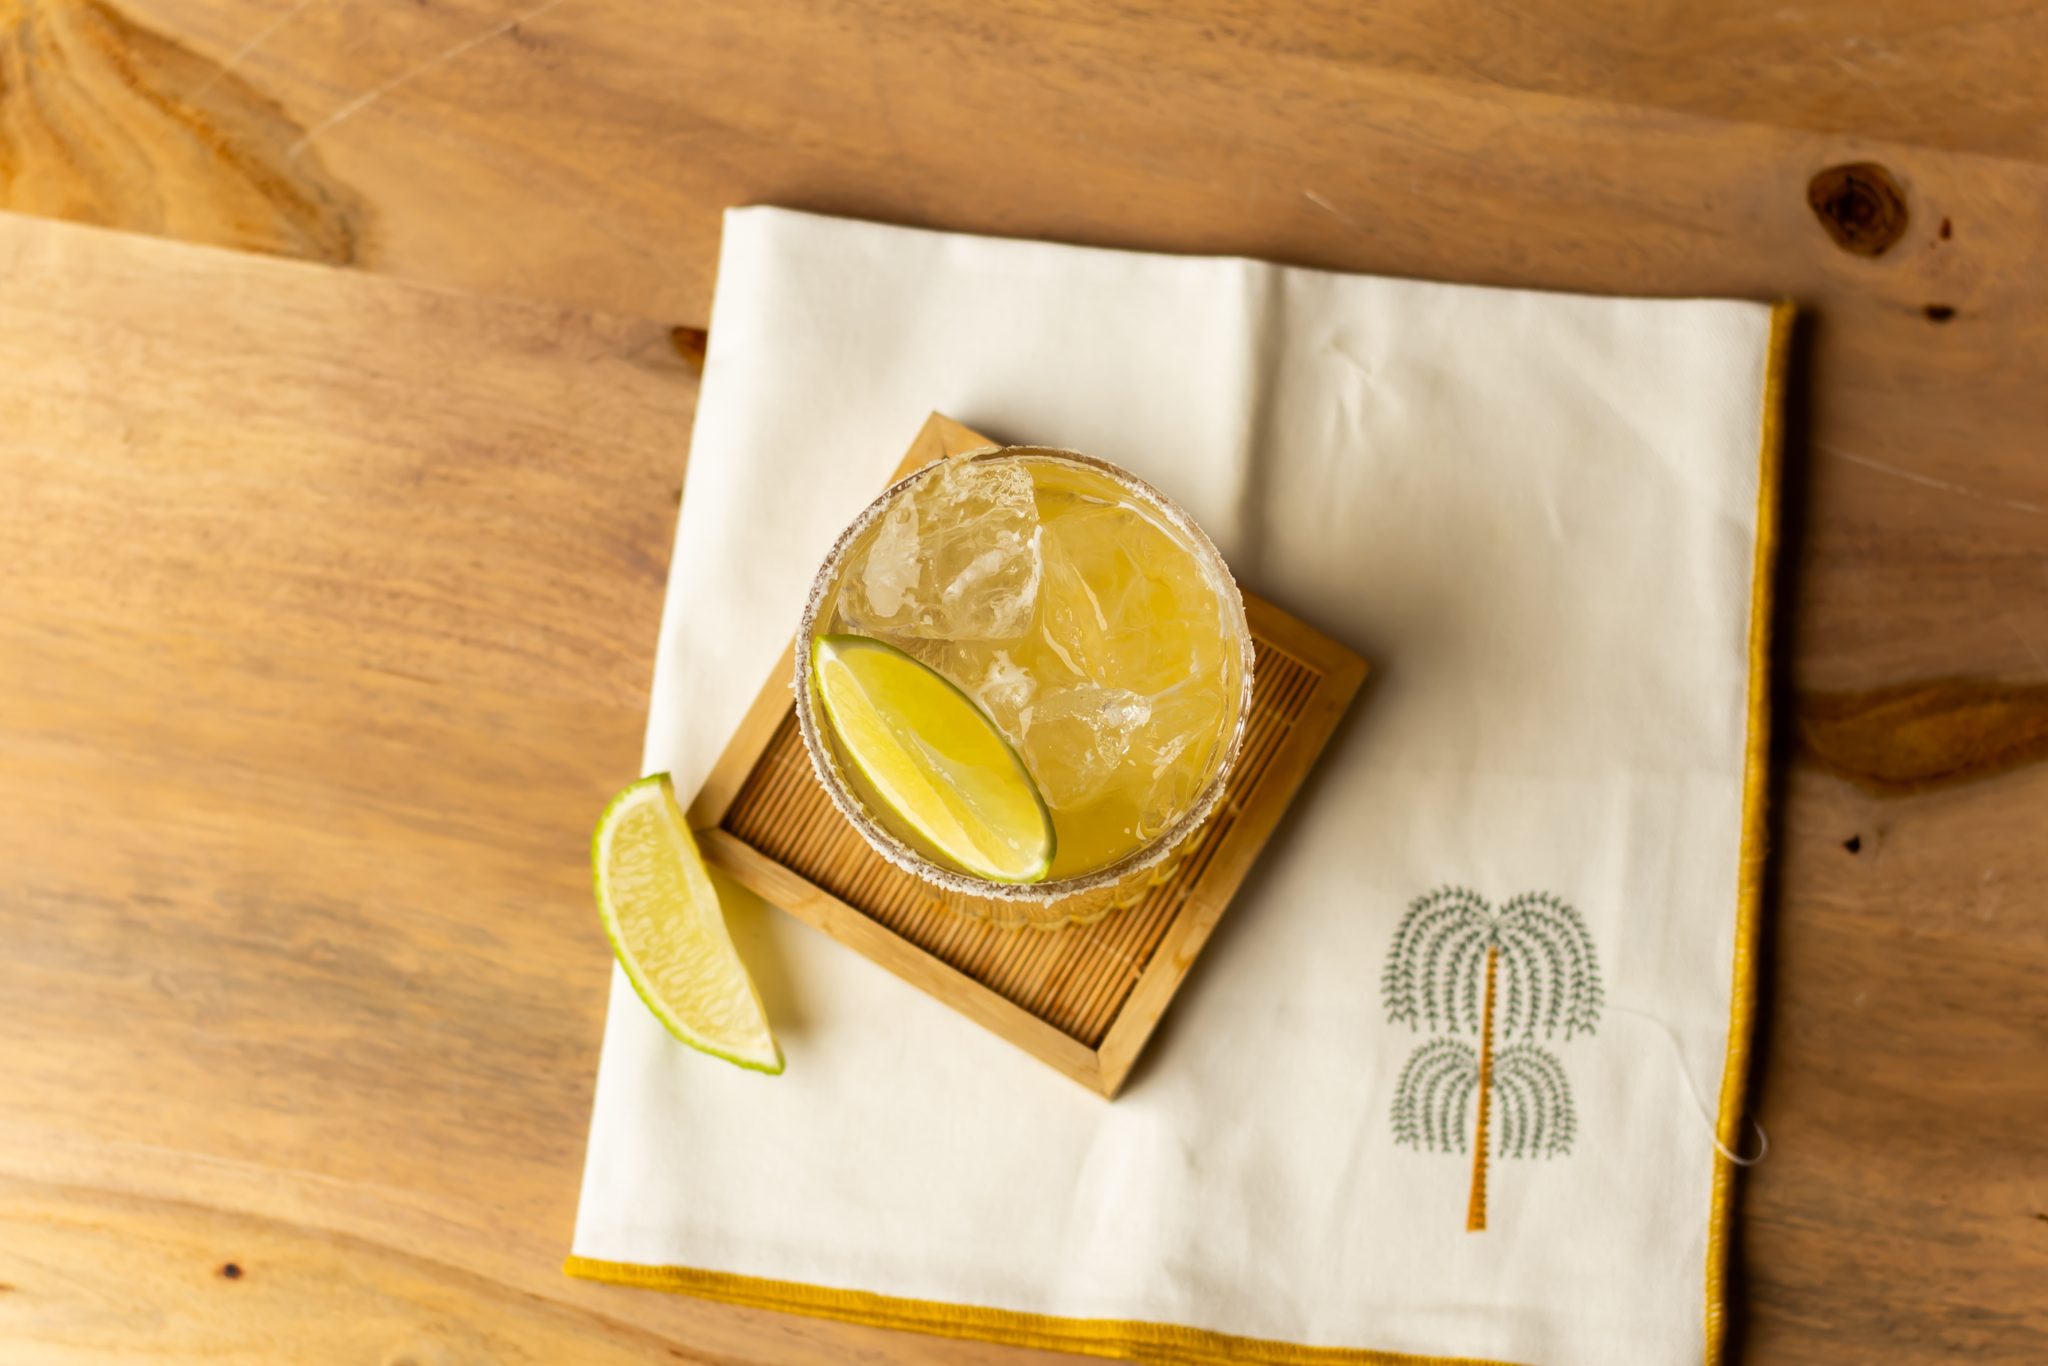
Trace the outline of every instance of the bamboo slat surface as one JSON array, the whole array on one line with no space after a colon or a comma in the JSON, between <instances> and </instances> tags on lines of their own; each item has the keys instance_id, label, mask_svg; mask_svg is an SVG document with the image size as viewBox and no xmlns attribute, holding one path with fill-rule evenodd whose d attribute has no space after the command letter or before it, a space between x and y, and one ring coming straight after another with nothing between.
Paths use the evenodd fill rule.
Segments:
<instances>
[{"instance_id":1,"label":"bamboo slat surface","mask_svg":"<svg viewBox=\"0 0 2048 1366\"><path fill-rule=\"evenodd\" d=\"M1365 662L1345 647L1254 595L1246 595L1247 617L1257 652L1245 740L1223 804L1160 879L1135 902L1088 925L1050 931L1006 928L961 914L945 905L934 889L876 855L820 788L796 723L787 683L794 654L785 651L691 805L692 823L707 828L706 853L750 889L847 943L1085 1085L1114 1097L1204 943L1366 676ZM982 434L935 412L917 434L892 479L935 460L991 444Z\"/></svg>"},{"instance_id":2,"label":"bamboo slat surface","mask_svg":"<svg viewBox=\"0 0 2048 1366\"><path fill-rule=\"evenodd\" d=\"M1246 802L1263 800L1265 770L1324 674L1261 642L1257 659L1251 720L1230 797L1168 878L1136 903L1093 924L1053 932L1003 929L959 914L942 904L930 887L876 855L832 805L816 781L792 717L784 722L725 818L724 829L829 893L860 909L913 946L947 963L1090 1048L1099 1046L1110 1025Z\"/></svg>"}]
</instances>

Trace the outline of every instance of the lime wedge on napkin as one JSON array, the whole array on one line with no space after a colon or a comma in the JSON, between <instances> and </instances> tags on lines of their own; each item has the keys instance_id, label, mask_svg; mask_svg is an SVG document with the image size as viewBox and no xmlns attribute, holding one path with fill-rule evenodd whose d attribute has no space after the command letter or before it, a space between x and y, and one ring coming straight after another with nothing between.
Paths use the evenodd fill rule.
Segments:
<instances>
[{"instance_id":1,"label":"lime wedge on napkin","mask_svg":"<svg viewBox=\"0 0 2048 1366\"><path fill-rule=\"evenodd\" d=\"M965 693L936 671L884 642L861 636L825 635L813 642L812 665L819 697L841 746L887 809L948 860L969 873L995 881L1024 883L1042 880L1050 866L1055 846L1052 818L1025 764L994 724Z\"/></svg>"},{"instance_id":2,"label":"lime wedge on napkin","mask_svg":"<svg viewBox=\"0 0 2048 1366\"><path fill-rule=\"evenodd\" d=\"M593 834L592 853L597 902L606 933L632 985L663 1025L682 1042L745 1068L778 1075L785 1065L770 1031L761 999L734 946L710 876L678 804L667 774L644 778L621 791L606 808Z\"/></svg>"}]
</instances>

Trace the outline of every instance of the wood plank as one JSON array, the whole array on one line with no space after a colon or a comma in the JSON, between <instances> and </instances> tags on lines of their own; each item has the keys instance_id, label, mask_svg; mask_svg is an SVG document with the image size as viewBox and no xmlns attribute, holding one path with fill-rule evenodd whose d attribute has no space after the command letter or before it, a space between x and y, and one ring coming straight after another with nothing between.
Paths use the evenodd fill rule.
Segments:
<instances>
[{"instance_id":1,"label":"wood plank","mask_svg":"<svg viewBox=\"0 0 2048 1366\"><path fill-rule=\"evenodd\" d=\"M661 324L416 288L369 277L0 214L0 848L0 1357L11 1363L374 1361L1030 1362L1058 1359L745 1311L572 1280L559 1273L573 1220L611 961L589 903L585 847L594 812L635 765L695 383Z\"/></svg>"},{"instance_id":2,"label":"wood plank","mask_svg":"<svg viewBox=\"0 0 2048 1366\"><path fill-rule=\"evenodd\" d=\"M1778 825L1758 1098L1775 1150L1744 1182L1740 1215L1752 1360L1812 1362L2034 1361L2048 1356L2037 1190L2048 1107L2038 995L2048 883L2041 762L1998 776L1975 756L2023 753L2041 704L1999 716L1978 705L1987 687L2047 681L2048 279L2038 267L2047 202L2039 10L2003 0L1800 5L1744 0L1713 7L1439 4L1260 6L1217 0L1140 12L1039 0L999 7L907 0L886 14L771 0L738 11L597 1L453 0L395 9L361 0L0 0L0 204L681 323L707 319L720 208L759 200L945 227L1169 250L1239 252L1316 266L1555 288L1796 298L1806 311L1791 442ZM42 591L175 623L244 612L286 634L300 621L245 581L126 547L114 575L92 572L101 540L162 537L173 520L116 461L39 514L98 522L30 557ZM1884 747L1883 699L1905 686L1940 703L1913 736L1914 770L1949 775L1929 789L1881 795L1812 765L1797 747L1799 696L1814 692ZM330 569L270 586L324 612L356 612L360 652L384 637L443 662L505 647L414 602L368 603L359 576ZM1875 260L1836 249L1805 204L1816 171L1853 159L1886 163L1906 191L1908 234ZM88 373L135 362L80 350L45 313L33 363ZM259 664L156 647L193 689ZM623 698L644 687L645 664L610 657L621 631L587 670ZM48 683L84 666L48 653L25 657ZM13 404L60 405L66 390L7 388ZM170 686L138 664L130 688ZM337 797L322 822L357 820Z\"/></svg>"},{"instance_id":3,"label":"wood plank","mask_svg":"<svg viewBox=\"0 0 2048 1366\"><path fill-rule=\"evenodd\" d=\"M1559 0L1528 6L1294 6L1281 17L1229 0L1128 18L1049 0L999 8L910 0L882 23L789 0L764 0L741 22L717 9L462 0L371 18L367 0L136 0L127 6L9 0L9 51L53 53L35 81L9 78L0 203L278 251L299 251L410 277L699 323L707 317L720 209L760 199L936 226L1180 251L1231 251L1311 265L1540 287L1797 299L1809 312L1800 347L1811 388L1792 445L1815 508L1791 586L1801 685L1839 691L1952 677L2039 678L2048 618L2035 537L2048 500L2039 433L2048 425L2048 276L2037 269L2038 225L2048 214L2041 84L2030 76L2044 16L2001 3L1783 6L1748 0L1702 12L1606 12L1596 25ZM1876 260L1839 250L1807 207L1807 182L1830 163L1885 162L1905 189L1908 235ZM346 254L310 241L341 232Z\"/></svg>"},{"instance_id":4,"label":"wood plank","mask_svg":"<svg viewBox=\"0 0 2048 1366\"><path fill-rule=\"evenodd\" d=\"M1542 287L1795 298L1815 317L1800 341L1813 388L1793 440L1823 518L1802 548L1795 617L1802 684L1838 690L1969 674L2037 678L2048 619L2032 535L2048 502L2038 435L2048 423L2048 280L2035 266L2048 186L2030 44L2048 18L2000 4L1782 7L1749 0L1704 14L1608 14L1592 25L1571 6L1398 6L1391 14L1308 4L1271 19L1238 0L1212 0L1144 22L1048 0L998 9L914 0L882 23L786 0L751 7L743 24L715 9L464 0L368 19L368 0L73 3L9 0L11 50L64 54L33 81L10 79L0 203L316 256L292 204L337 206L355 264L411 277L700 323L708 312L720 208L761 199L937 226L1181 251L1237 252L1320 266ZM1880 259L1845 255L1806 206L1807 181L1831 162L1886 162L1905 188L1908 236ZM285 225L250 236L246 183L275 187ZM87 152L131 149L105 165ZM1907 534L1930 515L1937 536Z\"/></svg>"},{"instance_id":5,"label":"wood plank","mask_svg":"<svg viewBox=\"0 0 2048 1366\"><path fill-rule=\"evenodd\" d=\"M11 205L240 245L268 230L272 245L473 286L520 280L548 289L605 290L605 304L626 309L649 288L696 295L675 317L704 317L716 205L795 195L849 213L933 212L961 200L946 187L975 182L973 220L1104 225L1146 223L1179 236L1222 216L1299 237L1360 231L1391 238L1386 173L1433 161L1450 176L1405 186L1395 213L1447 213L1476 192L1486 223L1464 220L1461 235L1567 234L1559 216L1500 214L1524 186L1484 187L1489 168L1523 181L1567 166L1597 173L1576 213L1606 216L1662 205L1662 227L1713 237L1730 208L1697 191L1738 166L1720 161L1710 133L1731 126L1782 131L1781 145L1877 144L1908 165L1947 154L2009 159L2024 170L2048 161L2048 100L2035 77L2048 17L2016 3L1779 6L1746 0L1705 13L1604 6L1597 18L1562 0L1506 9L1481 3L1265 7L1227 0L1160 7L1139 19L1053 0L986 8L932 0L893 5L887 20L780 0L752 5L743 24L720 12L603 1L458 0L395 14L369 0L72 0L7 0L16 48L60 54L63 104L53 109L19 81ZM1591 145L1575 151L1551 137L1576 120L1598 138L1681 132L1665 161L1602 168ZM1543 156L1504 155L1471 120L1487 113L1488 132L1543 143ZM206 166L205 147L271 149L252 165Z\"/></svg>"}]
</instances>

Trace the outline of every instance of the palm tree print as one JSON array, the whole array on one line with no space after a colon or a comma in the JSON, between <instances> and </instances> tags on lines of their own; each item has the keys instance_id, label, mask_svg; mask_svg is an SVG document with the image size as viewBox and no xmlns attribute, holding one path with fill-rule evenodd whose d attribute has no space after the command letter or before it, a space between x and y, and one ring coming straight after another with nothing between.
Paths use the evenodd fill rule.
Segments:
<instances>
[{"instance_id":1,"label":"palm tree print","mask_svg":"<svg viewBox=\"0 0 2048 1366\"><path fill-rule=\"evenodd\" d=\"M1469 889L1444 886L1415 900L1397 929L1382 982L1390 1020L1433 1035L1410 1056L1397 1081L1391 1118L1397 1143L1423 1150L1474 1154L1466 1228L1484 1230L1489 1156L1518 1159L1567 1155L1575 1136L1576 1118L1567 1076L1557 1058L1534 1041L1562 1033L1565 1040L1595 1031L1603 998L1594 949L1584 921L1573 907L1547 892L1522 893L1496 911Z\"/></svg>"}]
</instances>

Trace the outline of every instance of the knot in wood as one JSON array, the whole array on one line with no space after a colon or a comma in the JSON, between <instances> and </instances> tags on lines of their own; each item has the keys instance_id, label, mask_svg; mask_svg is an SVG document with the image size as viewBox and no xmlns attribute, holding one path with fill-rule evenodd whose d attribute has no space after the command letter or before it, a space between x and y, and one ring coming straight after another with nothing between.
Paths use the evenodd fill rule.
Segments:
<instances>
[{"instance_id":1,"label":"knot in wood","mask_svg":"<svg viewBox=\"0 0 2048 1366\"><path fill-rule=\"evenodd\" d=\"M1808 187L1808 203L1832 240L1843 249L1855 254L1876 257L1894 245L1905 232L1909 216L1905 199L1898 184L1884 167L1875 163L1853 163L1831 167L1814 176Z\"/></svg>"}]
</instances>

